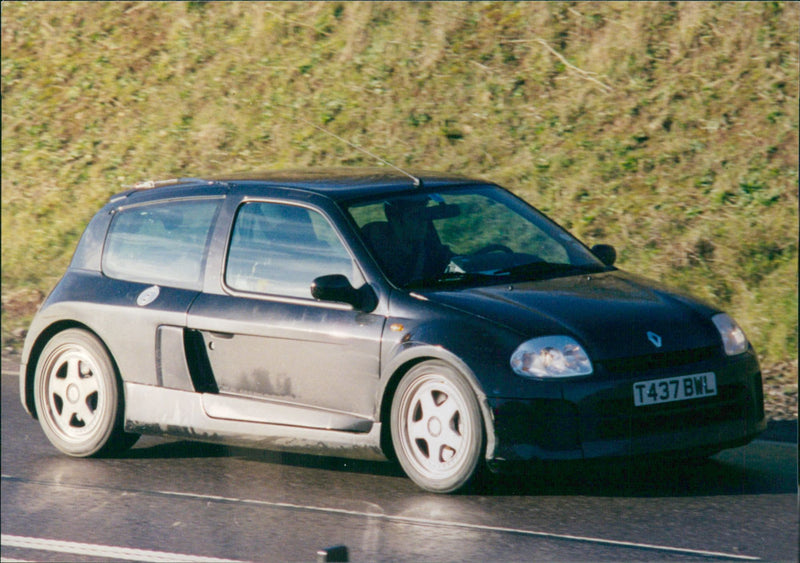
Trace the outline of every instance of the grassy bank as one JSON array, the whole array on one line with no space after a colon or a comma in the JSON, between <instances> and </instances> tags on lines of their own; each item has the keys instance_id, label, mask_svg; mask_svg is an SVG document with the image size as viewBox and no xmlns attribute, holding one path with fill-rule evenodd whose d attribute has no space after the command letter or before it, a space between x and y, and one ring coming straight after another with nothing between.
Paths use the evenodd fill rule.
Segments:
<instances>
[{"instance_id":1,"label":"grassy bank","mask_svg":"<svg viewBox=\"0 0 800 563\"><path fill-rule=\"evenodd\" d=\"M2 285L4 342L8 345L66 266L84 225L109 195L138 180L282 167L374 164L368 158L313 128L319 124L399 165L459 172L490 178L517 192L589 243L608 242L619 248L619 266L689 291L728 310L740 321L768 364L797 359L798 125L798 42L800 7L797 3L109 3L10 3L2 5Z\"/></svg>"}]
</instances>

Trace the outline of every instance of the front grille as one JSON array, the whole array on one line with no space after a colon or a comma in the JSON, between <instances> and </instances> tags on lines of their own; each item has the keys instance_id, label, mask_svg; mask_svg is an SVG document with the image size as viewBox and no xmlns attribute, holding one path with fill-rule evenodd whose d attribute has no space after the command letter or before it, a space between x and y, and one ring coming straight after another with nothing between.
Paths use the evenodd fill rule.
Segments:
<instances>
[{"instance_id":1,"label":"front grille","mask_svg":"<svg viewBox=\"0 0 800 563\"><path fill-rule=\"evenodd\" d=\"M613 373L640 372L674 367L696 363L713 358L718 354L718 346L708 347L670 352L661 352L640 356L620 359L606 360L599 362L608 372Z\"/></svg>"}]
</instances>

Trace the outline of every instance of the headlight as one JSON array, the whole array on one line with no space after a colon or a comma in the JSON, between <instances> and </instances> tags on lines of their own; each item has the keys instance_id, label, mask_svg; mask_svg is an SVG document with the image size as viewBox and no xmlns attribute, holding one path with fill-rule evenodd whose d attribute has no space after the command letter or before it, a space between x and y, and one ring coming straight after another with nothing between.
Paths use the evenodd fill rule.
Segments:
<instances>
[{"instance_id":1,"label":"headlight","mask_svg":"<svg viewBox=\"0 0 800 563\"><path fill-rule=\"evenodd\" d=\"M726 354L730 356L740 354L746 351L748 347L748 341L743 331L733 319L728 315L723 313L713 316L712 320L719 332L723 342Z\"/></svg>"},{"instance_id":2,"label":"headlight","mask_svg":"<svg viewBox=\"0 0 800 563\"><path fill-rule=\"evenodd\" d=\"M592 364L588 356L581 346L572 338L565 336L549 336L532 339L521 344L511 356L510 364L514 372L521 376L536 377L567 377L588 375L593 372Z\"/></svg>"}]
</instances>

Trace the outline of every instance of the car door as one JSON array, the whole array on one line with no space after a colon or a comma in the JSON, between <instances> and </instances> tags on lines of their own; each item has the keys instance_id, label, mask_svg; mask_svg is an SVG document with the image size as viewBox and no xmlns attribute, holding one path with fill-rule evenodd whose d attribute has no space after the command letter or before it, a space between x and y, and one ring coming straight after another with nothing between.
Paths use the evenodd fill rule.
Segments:
<instances>
[{"instance_id":1,"label":"car door","mask_svg":"<svg viewBox=\"0 0 800 563\"><path fill-rule=\"evenodd\" d=\"M229 241L223 277L224 292L219 294L202 293L189 310L188 325L201 339L217 392L204 394L204 404L209 415L216 417L345 430L368 431L375 414L375 397L378 384L380 342L384 321L383 316L355 310L350 305L315 301L310 294L311 283L317 276L342 273L356 288L365 283L361 272L329 220L318 210L288 203L265 201L245 201L237 208Z\"/></svg>"}]
</instances>

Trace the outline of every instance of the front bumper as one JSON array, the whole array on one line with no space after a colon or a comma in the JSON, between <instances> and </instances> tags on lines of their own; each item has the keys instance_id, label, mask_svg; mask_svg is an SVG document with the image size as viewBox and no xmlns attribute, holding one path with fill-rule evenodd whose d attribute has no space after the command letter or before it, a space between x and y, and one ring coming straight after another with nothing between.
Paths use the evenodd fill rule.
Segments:
<instances>
[{"instance_id":1,"label":"front bumper","mask_svg":"<svg viewBox=\"0 0 800 563\"><path fill-rule=\"evenodd\" d=\"M641 370L620 372L619 366L598 366L593 376L563 383L562 399L522 399L488 398L494 419L496 446L488 458L494 467L498 463L543 460L573 460L624 457L657 454L707 455L721 450L746 444L766 428L761 373L754 353L750 352L732 359L715 355L680 366L645 366ZM640 381L708 372L715 372L718 393L713 397L636 407L633 398L633 384Z\"/></svg>"}]
</instances>

